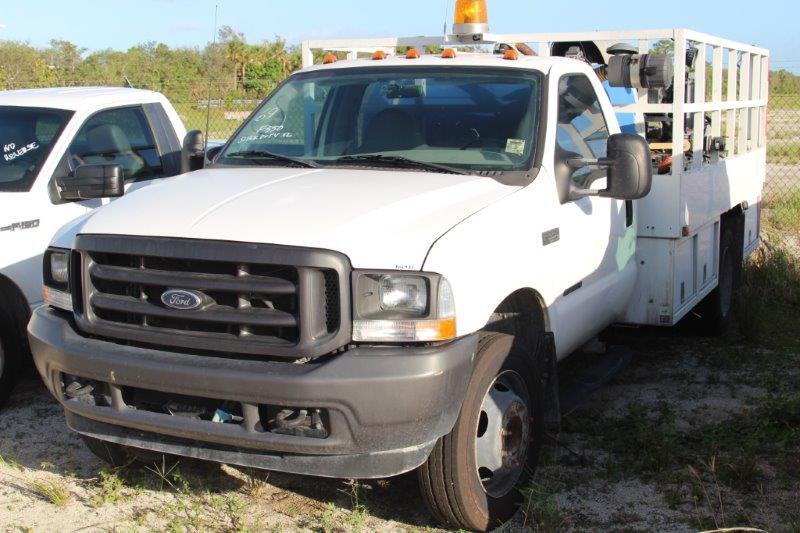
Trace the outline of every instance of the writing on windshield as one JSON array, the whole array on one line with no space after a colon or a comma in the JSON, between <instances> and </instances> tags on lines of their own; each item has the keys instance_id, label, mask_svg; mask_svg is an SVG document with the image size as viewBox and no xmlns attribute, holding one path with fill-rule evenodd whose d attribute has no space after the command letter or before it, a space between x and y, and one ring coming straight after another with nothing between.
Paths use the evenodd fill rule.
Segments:
<instances>
[{"instance_id":1,"label":"writing on windshield","mask_svg":"<svg viewBox=\"0 0 800 533\"><path fill-rule=\"evenodd\" d=\"M323 165L353 163L417 167L423 163L433 168L475 171L509 171L530 169L540 125L541 75L536 72L516 69L400 67L379 69L346 69L299 74L292 78L267 99L230 142L219 161L223 164L251 164L258 159L263 163L279 165L302 161Z\"/></svg>"}]
</instances>

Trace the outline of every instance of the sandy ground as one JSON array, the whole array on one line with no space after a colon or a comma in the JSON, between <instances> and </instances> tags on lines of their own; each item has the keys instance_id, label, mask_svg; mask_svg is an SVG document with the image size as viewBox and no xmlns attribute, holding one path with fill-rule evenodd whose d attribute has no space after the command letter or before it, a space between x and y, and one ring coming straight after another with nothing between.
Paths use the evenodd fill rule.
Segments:
<instances>
[{"instance_id":1,"label":"sandy ground","mask_svg":"<svg viewBox=\"0 0 800 533\"><path fill-rule=\"evenodd\" d=\"M0 419L0 531L320 531L425 531L435 527L418 496L414 474L354 486L344 481L246 471L207 463L183 461L176 467L157 465L141 472L120 471L117 486L100 476L105 467L84 448L81 441L65 428L61 410L35 378L25 381ZM544 509L543 524L535 530L633 530L692 531L699 510L687 500L669 501L671 487L628 471L621 463L621 473L609 477L606 464L614 455L595 446L579 425L558 435L559 444L547 446L535 483L547 488L542 497L527 501ZM678 429L685 430L735 415L768 392L764 387L743 384L737 371L719 367L719 360L706 355L723 349L708 340L637 340L632 361L625 369L591 396L571 417L615 420L625 416L632 404L648 410L669 402ZM781 530L787 509L800 509L797 478L775 489L768 488L747 507L750 524L773 524L769 529ZM520 512L516 520L502 529L513 532L528 530L535 519ZM64 489L66 501L55 504L37 484ZM726 497L726 505L743 507L734 496ZM571 365L581 367L580 358Z\"/></svg>"}]
</instances>

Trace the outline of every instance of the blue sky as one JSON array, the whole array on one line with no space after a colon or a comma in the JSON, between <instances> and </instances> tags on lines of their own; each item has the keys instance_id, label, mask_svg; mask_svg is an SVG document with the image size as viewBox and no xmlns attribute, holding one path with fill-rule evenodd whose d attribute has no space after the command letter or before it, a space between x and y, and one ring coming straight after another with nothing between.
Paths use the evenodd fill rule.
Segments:
<instances>
[{"instance_id":1,"label":"blue sky","mask_svg":"<svg viewBox=\"0 0 800 533\"><path fill-rule=\"evenodd\" d=\"M13 3L0 11L0 39L22 40L41 47L54 38L70 40L91 50L106 48L125 49L134 44L154 40L172 45L201 46L211 39L214 5L219 4L221 25L227 24L245 33L251 43L281 35L293 44L305 38L333 38L359 36L434 35L441 33L445 16L452 18L453 0L327 0L150 0L36 0ZM582 30L685 27L767 47L772 50L773 68L787 68L800 73L800 6L796 0L761 0L757 2L717 2L697 0L667 0L646 8L643 2L602 2L598 0L547 1L537 0L489 0L492 31L500 32L578 31Z\"/></svg>"}]
</instances>

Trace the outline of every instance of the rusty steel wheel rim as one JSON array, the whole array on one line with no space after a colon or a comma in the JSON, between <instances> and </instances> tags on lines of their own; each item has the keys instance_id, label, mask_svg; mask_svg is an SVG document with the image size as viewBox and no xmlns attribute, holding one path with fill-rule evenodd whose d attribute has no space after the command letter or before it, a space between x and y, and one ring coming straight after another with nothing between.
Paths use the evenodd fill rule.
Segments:
<instances>
[{"instance_id":1,"label":"rusty steel wheel rim","mask_svg":"<svg viewBox=\"0 0 800 533\"><path fill-rule=\"evenodd\" d=\"M530 400L527 387L521 375L511 369L500 373L488 388L483 400L476 429L475 456L476 467L480 481L486 494L495 498L501 498L513 490L524 471L530 439L530 425L531 415Z\"/></svg>"}]
</instances>

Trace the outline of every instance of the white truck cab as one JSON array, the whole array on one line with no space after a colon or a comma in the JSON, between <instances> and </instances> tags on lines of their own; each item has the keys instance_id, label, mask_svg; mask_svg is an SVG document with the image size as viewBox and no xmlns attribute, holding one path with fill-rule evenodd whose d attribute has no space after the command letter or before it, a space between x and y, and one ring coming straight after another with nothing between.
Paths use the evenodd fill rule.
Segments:
<instances>
[{"instance_id":1,"label":"white truck cab","mask_svg":"<svg viewBox=\"0 0 800 533\"><path fill-rule=\"evenodd\" d=\"M28 350L25 331L30 312L42 302L42 254L53 235L61 226L108 202L85 190L81 196L65 194L64 186L80 165L84 171L94 165L119 165L126 187L135 189L156 178L177 174L179 170L181 144L185 135L184 126L172 106L163 95L150 91L116 88L55 88L0 92L0 273L0 405L11 390L15 372L22 363Z\"/></svg>"},{"instance_id":2,"label":"white truck cab","mask_svg":"<svg viewBox=\"0 0 800 533\"><path fill-rule=\"evenodd\" d=\"M522 486L535 469L558 362L614 323L670 325L697 306L714 328L728 316L741 260L758 242L758 206L765 173L766 51L683 30L557 35L489 35L481 19L463 16L486 8L484 2L459 0L454 36L303 43L306 68L290 77L250 116L208 168L148 187L61 229L44 258L48 303L36 312L28 328L36 366L55 397L63 404L68 424L96 454L113 463L133 461L142 449L280 471L343 478L382 478L417 469L423 496L437 520L454 527L483 530L512 516ZM703 66L709 47L713 54L712 98L706 103L705 68L687 69L692 55ZM675 55L646 54L652 41L674 38ZM628 101L615 106L606 92L609 86L625 89ZM729 98L721 99L723 66L727 67ZM326 51L322 64L312 65L315 49ZM632 117L622 134L618 114Z\"/></svg>"}]
</instances>

